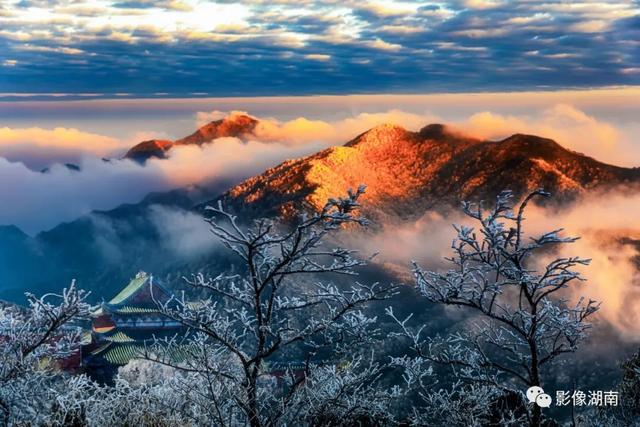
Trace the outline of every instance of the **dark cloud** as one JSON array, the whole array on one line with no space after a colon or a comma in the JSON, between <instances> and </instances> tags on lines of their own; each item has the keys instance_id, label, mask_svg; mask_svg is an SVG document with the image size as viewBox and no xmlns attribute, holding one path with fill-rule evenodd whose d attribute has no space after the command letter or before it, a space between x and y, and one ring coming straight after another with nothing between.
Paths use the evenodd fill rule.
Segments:
<instances>
[{"instance_id":1,"label":"dark cloud","mask_svg":"<svg viewBox=\"0 0 640 427\"><path fill-rule=\"evenodd\" d=\"M38 23L17 16L4 19L0 39L0 92L82 92L150 94L159 91L177 95L200 93L218 96L288 94L504 90L640 84L639 10L637 2L580 3L550 2L467 0L432 3L397 3L309 1L303 10L294 2L216 2L229 8L229 22L212 19L210 26L199 23L156 24L163 13L197 14L201 3L171 1L123 0L109 9L126 17L129 10L136 10L140 18L121 22L114 18L109 25L94 25L92 13L70 22L64 20L64 9L56 19ZM37 1L48 6L58 2ZM69 38L70 25L75 37Z\"/></svg>"}]
</instances>

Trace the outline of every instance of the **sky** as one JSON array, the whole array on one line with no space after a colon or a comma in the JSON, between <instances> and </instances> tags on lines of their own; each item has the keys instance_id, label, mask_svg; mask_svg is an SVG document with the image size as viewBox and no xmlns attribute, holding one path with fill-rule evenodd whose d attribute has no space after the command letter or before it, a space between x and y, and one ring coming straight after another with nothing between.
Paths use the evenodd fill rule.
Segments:
<instances>
[{"instance_id":1,"label":"sky","mask_svg":"<svg viewBox=\"0 0 640 427\"><path fill-rule=\"evenodd\" d=\"M432 1L360 0L115 0L0 0L0 98L21 99L28 95L63 97L166 97L241 96L324 94L480 92L564 89L640 84L640 1L547 1L465 0Z\"/></svg>"}]
</instances>

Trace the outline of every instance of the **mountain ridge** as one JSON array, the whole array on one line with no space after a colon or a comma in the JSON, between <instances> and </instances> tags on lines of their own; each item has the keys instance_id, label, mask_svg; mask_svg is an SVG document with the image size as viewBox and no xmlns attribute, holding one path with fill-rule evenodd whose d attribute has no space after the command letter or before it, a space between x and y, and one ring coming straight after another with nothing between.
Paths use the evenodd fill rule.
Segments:
<instances>
[{"instance_id":1,"label":"mountain ridge","mask_svg":"<svg viewBox=\"0 0 640 427\"><path fill-rule=\"evenodd\" d=\"M388 124L375 127L338 146L334 146L302 158L287 160L239 183L226 182L209 189L186 189L149 195L139 203L123 205L109 211L96 211L30 238L15 227L0 228L0 297L17 301L26 289L39 293L55 291L77 278L81 286L94 292L95 298L111 294L113 289L140 269L151 271L161 277L201 270L202 265L177 259L164 245L163 237L155 225L149 222L151 207L160 206L180 212L204 214L202 207L221 202L243 220L264 217L292 220L303 210L318 210L329 198L343 195L348 188L364 183L369 187L361 202L363 214L372 220L374 225L414 220L430 211L446 213L462 200L491 199L501 190L512 189L517 197L534 188L543 187L555 195L553 199L568 203L586 192L628 184L633 192L640 183L640 169L612 166L567 149L552 140L532 135L516 134L498 141L487 141L463 135L442 124L430 124L415 132L393 125ZM227 261L212 255L206 259L206 265L218 265Z\"/></svg>"},{"instance_id":2,"label":"mountain ridge","mask_svg":"<svg viewBox=\"0 0 640 427\"><path fill-rule=\"evenodd\" d=\"M202 145L218 138L231 137L242 139L252 135L259 122L258 120L245 114L233 114L218 120L215 120L199 128L193 133L176 141L156 139L142 141L127 151L123 158L130 159L140 163L144 163L151 158L166 158L167 154L173 147L183 145Z\"/></svg>"},{"instance_id":3,"label":"mountain ridge","mask_svg":"<svg viewBox=\"0 0 640 427\"><path fill-rule=\"evenodd\" d=\"M426 210L451 207L466 199L477 200L495 197L501 190L510 189L518 197L541 186L554 194L559 202L570 200L593 188L630 184L640 184L640 169L609 165L563 147L553 140L532 135L516 134L498 141L481 140L458 133L442 124L431 124L414 133L399 126L386 124L372 128L341 146L335 146L301 159L287 161L237 185L212 202L222 201L234 210L256 216L261 213L290 218L302 208L319 209L328 198L340 195L348 188L364 183L368 188L364 210L375 219L384 220L389 217L412 218L422 215Z\"/></svg>"}]
</instances>

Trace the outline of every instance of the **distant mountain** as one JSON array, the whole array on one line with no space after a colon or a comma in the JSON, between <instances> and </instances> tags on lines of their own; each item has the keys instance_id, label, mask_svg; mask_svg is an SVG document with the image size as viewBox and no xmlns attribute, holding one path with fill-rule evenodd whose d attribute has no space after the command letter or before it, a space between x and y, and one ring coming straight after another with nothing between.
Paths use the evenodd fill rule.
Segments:
<instances>
[{"instance_id":1,"label":"distant mountain","mask_svg":"<svg viewBox=\"0 0 640 427\"><path fill-rule=\"evenodd\" d=\"M175 141L174 145L182 145L195 144L200 145L211 141L218 138L229 137L243 138L252 135L259 121L245 114L233 114L222 119L210 122L209 124L203 126L191 135Z\"/></svg>"},{"instance_id":2,"label":"distant mountain","mask_svg":"<svg viewBox=\"0 0 640 427\"><path fill-rule=\"evenodd\" d=\"M224 187L207 188L196 187L161 193L150 194L140 203L122 205L110 211L95 211L70 222L61 224L32 238L13 226L0 227L0 298L24 303L24 292L28 291L37 294L59 291L70 284L71 280L76 279L79 287L92 292L92 301L97 302L107 297L124 284L140 270L149 271L161 279L170 274L179 274L186 263L183 259L176 259L176 254L168 248L160 229L163 225L153 221L154 209L164 209L169 212L184 213L203 201L220 193Z\"/></svg>"},{"instance_id":3,"label":"distant mountain","mask_svg":"<svg viewBox=\"0 0 640 427\"><path fill-rule=\"evenodd\" d=\"M15 227L0 227L0 298L17 301L25 290L40 293L59 290L75 278L81 287L92 291L95 300L111 295L139 270L149 271L158 277L179 281L181 276L205 269L229 268L229 260L219 253L208 253L197 259L183 257L167 249L166 237L149 218L155 206L171 209L181 215L191 212L201 214L203 206L221 201L244 220L260 217L291 219L304 209L319 209L329 197L341 196L349 188L365 183L369 190L362 201L364 214L379 224L419 218L429 211L447 211L464 199L490 199L504 189L511 189L518 196L541 186L554 194L554 201L568 202L589 191L625 185L635 191L640 183L640 169L611 166L564 148L552 140L530 135L517 134L499 141L485 141L459 134L440 124L431 124L415 133L393 125L382 125L365 132L343 145L329 148L304 158L286 161L242 182L219 183L215 188L197 188L150 195L138 204L123 205L108 212L95 212L30 238ZM215 136L241 136L255 128L255 120L247 116L213 122L179 143L196 144ZM178 143L147 142L148 151L162 150ZM195 242L183 242L187 247Z\"/></svg>"},{"instance_id":4,"label":"distant mountain","mask_svg":"<svg viewBox=\"0 0 640 427\"><path fill-rule=\"evenodd\" d=\"M81 167L77 165L72 163L64 163L64 167L68 170L73 172L77 172L81 171ZM50 173L50 167L45 167L47 168L44 168L39 172L44 173Z\"/></svg>"},{"instance_id":5,"label":"distant mountain","mask_svg":"<svg viewBox=\"0 0 640 427\"><path fill-rule=\"evenodd\" d=\"M222 119L210 122L209 124L203 126L192 134L176 141L162 140L155 139L141 142L132 148L125 154L125 158L128 158L143 163L150 158L165 158L168 151L175 146L180 145L202 145L218 138L229 137L243 138L252 135L259 121L244 114L232 114Z\"/></svg>"},{"instance_id":6,"label":"distant mountain","mask_svg":"<svg viewBox=\"0 0 640 427\"><path fill-rule=\"evenodd\" d=\"M51 271L46 257L38 243L15 226L0 226L0 292L3 298L15 300L22 300L24 291L33 289L29 286L39 286L45 282ZM15 292L11 289L19 289Z\"/></svg>"},{"instance_id":7,"label":"distant mountain","mask_svg":"<svg viewBox=\"0 0 640 427\"><path fill-rule=\"evenodd\" d=\"M126 153L125 158L131 159L141 163L143 163L150 158L154 157L157 158L166 158L166 152L174 145L173 141L153 139L151 140L143 141L132 148Z\"/></svg>"},{"instance_id":8,"label":"distant mountain","mask_svg":"<svg viewBox=\"0 0 640 427\"><path fill-rule=\"evenodd\" d=\"M218 198L234 210L252 217L268 215L290 217L305 208L319 209L329 197L343 194L347 188L363 183L369 186L363 208L369 217L382 221L389 217L404 219L416 218L433 209L437 210L459 204L460 200L491 199L504 189L511 189L517 197L541 186L555 195L554 200L561 202L570 200L589 190L623 184L640 184L640 169L618 167L602 163L584 155L565 149L553 140L530 135L517 134L499 141L484 141L459 134L440 124L431 124L416 132L408 131L399 126L385 125L378 126L358 136L344 145L330 148L305 158L287 161L239 184Z\"/></svg>"}]
</instances>

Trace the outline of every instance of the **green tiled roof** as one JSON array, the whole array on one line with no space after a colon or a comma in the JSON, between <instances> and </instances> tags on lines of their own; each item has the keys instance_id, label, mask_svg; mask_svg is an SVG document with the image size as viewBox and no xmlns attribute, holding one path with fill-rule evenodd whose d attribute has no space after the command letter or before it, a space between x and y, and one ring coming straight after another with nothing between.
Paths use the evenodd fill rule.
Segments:
<instances>
[{"instance_id":1,"label":"green tiled roof","mask_svg":"<svg viewBox=\"0 0 640 427\"><path fill-rule=\"evenodd\" d=\"M122 303L130 297L138 290L148 282L149 276L146 274L142 273L139 274L133 279L130 282L126 287L109 302L110 305L117 305Z\"/></svg>"},{"instance_id":2,"label":"green tiled roof","mask_svg":"<svg viewBox=\"0 0 640 427\"><path fill-rule=\"evenodd\" d=\"M129 314L148 313L155 313L159 310L152 308L138 307L132 306L124 306L117 309L117 313Z\"/></svg>"},{"instance_id":3,"label":"green tiled roof","mask_svg":"<svg viewBox=\"0 0 640 427\"><path fill-rule=\"evenodd\" d=\"M133 339L123 332L118 331L114 333L107 336L105 336L105 340L118 343L134 342L134 339Z\"/></svg>"},{"instance_id":4,"label":"green tiled roof","mask_svg":"<svg viewBox=\"0 0 640 427\"><path fill-rule=\"evenodd\" d=\"M97 348L92 351L91 352L92 355L97 355L101 353L111 346L112 342L108 342L104 344Z\"/></svg>"},{"instance_id":5,"label":"green tiled roof","mask_svg":"<svg viewBox=\"0 0 640 427\"><path fill-rule=\"evenodd\" d=\"M130 360L141 357L145 349L144 344L114 344L113 346L103 353L104 359L113 364L120 365L126 365ZM177 363L184 361L188 355L186 346L172 349L171 355L170 356L173 361Z\"/></svg>"},{"instance_id":6,"label":"green tiled roof","mask_svg":"<svg viewBox=\"0 0 640 427\"><path fill-rule=\"evenodd\" d=\"M144 348L143 346L135 345L117 345L105 352L103 356L107 361L113 364L121 365L125 365L132 359L136 358L140 356Z\"/></svg>"}]
</instances>

